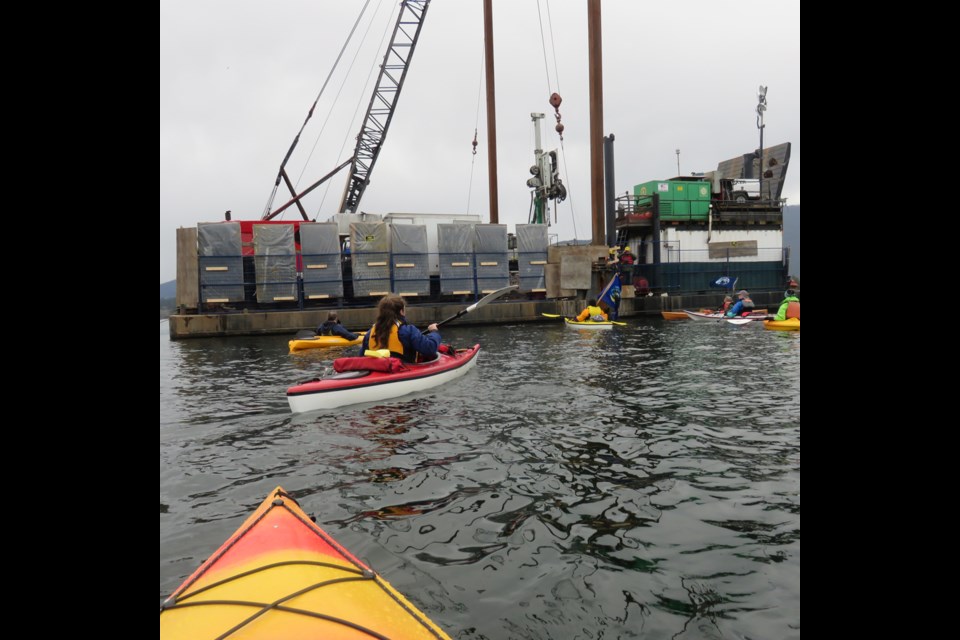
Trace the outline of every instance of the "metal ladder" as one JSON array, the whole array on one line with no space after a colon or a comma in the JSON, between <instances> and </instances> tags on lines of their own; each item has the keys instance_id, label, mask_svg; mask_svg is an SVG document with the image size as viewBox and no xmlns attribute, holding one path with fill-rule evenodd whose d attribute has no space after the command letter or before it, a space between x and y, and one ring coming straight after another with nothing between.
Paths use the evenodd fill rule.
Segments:
<instances>
[{"instance_id":1,"label":"metal ladder","mask_svg":"<svg viewBox=\"0 0 960 640\"><path fill-rule=\"evenodd\" d=\"M618 230L617 235L616 242L617 248L622 249L626 244L628 235L627 230L622 228Z\"/></svg>"}]
</instances>

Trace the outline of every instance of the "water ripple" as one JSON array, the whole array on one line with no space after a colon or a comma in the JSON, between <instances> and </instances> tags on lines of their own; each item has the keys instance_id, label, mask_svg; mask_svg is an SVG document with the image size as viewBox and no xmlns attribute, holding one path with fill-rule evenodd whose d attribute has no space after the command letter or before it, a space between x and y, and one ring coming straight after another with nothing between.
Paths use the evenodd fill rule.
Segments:
<instances>
[{"instance_id":1,"label":"water ripple","mask_svg":"<svg viewBox=\"0 0 960 640\"><path fill-rule=\"evenodd\" d=\"M319 350L288 355L285 336L169 342L161 323L160 368L160 596L165 597L242 522L272 488L281 483L326 530L385 576L455 638L800 638L800 336L706 323L633 320L611 332L583 332L552 324L443 328L444 341L460 347L478 342L483 346L476 369L441 388L385 402L344 408L336 414L289 414L284 392L292 382L320 374L340 352Z\"/></svg>"}]
</instances>

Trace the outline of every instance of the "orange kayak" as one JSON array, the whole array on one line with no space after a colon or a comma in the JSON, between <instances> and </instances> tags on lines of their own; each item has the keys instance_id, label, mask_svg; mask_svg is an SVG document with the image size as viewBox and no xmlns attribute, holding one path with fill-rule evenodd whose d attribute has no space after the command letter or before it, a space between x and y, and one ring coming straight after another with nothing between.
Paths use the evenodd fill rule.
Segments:
<instances>
[{"instance_id":1,"label":"orange kayak","mask_svg":"<svg viewBox=\"0 0 960 640\"><path fill-rule=\"evenodd\" d=\"M680 311L661 311L662 318L666 320L685 320L689 318L686 312L682 310ZM710 314L714 313L714 310L710 309L701 308L698 313L706 314Z\"/></svg>"},{"instance_id":2,"label":"orange kayak","mask_svg":"<svg viewBox=\"0 0 960 640\"><path fill-rule=\"evenodd\" d=\"M232 536L165 600L160 610L160 639L252 638L321 638L327 640L366 640L376 638L449 640L449 636L386 581L340 545L310 519L288 493L278 486Z\"/></svg>"}]
</instances>

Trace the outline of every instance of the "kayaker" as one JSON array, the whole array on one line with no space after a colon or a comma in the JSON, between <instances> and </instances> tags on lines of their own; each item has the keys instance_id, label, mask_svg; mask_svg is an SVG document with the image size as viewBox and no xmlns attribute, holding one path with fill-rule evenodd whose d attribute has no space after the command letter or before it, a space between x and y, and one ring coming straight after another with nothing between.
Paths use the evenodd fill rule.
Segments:
<instances>
[{"instance_id":1,"label":"kayaker","mask_svg":"<svg viewBox=\"0 0 960 640\"><path fill-rule=\"evenodd\" d=\"M635 257L630 250L630 246L625 246L618 259L621 266L621 274L626 277L620 280L629 284L632 283L633 271L633 266L635 262Z\"/></svg>"},{"instance_id":2,"label":"kayaker","mask_svg":"<svg viewBox=\"0 0 960 640\"><path fill-rule=\"evenodd\" d=\"M796 293L794 289L787 289L785 292L785 298L781 303L776 315L769 319L776 321L783 321L789 318L793 318L800 319L800 299L796 297Z\"/></svg>"},{"instance_id":3,"label":"kayaker","mask_svg":"<svg viewBox=\"0 0 960 640\"><path fill-rule=\"evenodd\" d=\"M343 326L338 316L338 312L330 311L325 322L318 326L316 331L317 335L326 336L338 336L350 341L355 341L360 335L351 332Z\"/></svg>"},{"instance_id":4,"label":"kayaker","mask_svg":"<svg viewBox=\"0 0 960 640\"><path fill-rule=\"evenodd\" d=\"M737 292L738 300L729 311L726 312L726 317L736 317L751 312L755 307L754 302L750 299L749 294L746 290L741 290Z\"/></svg>"},{"instance_id":5,"label":"kayaker","mask_svg":"<svg viewBox=\"0 0 960 640\"><path fill-rule=\"evenodd\" d=\"M604 322L608 321L608 315L597 305L597 301L594 299L589 299L587 306L576 318L577 321L582 322L589 320L595 322Z\"/></svg>"},{"instance_id":6,"label":"kayaker","mask_svg":"<svg viewBox=\"0 0 960 640\"><path fill-rule=\"evenodd\" d=\"M730 309L733 304L732 296L726 295L723 300L722 306L718 309L717 313L726 314Z\"/></svg>"},{"instance_id":7,"label":"kayaker","mask_svg":"<svg viewBox=\"0 0 960 640\"><path fill-rule=\"evenodd\" d=\"M617 256L618 248L615 246L611 246L608 252L607 265L611 272L619 272L619 261Z\"/></svg>"},{"instance_id":8,"label":"kayaker","mask_svg":"<svg viewBox=\"0 0 960 640\"><path fill-rule=\"evenodd\" d=\"M411 363L416 362L419 355L423 361L433 360L437 355L441 339L436 322L429 325L426 333L422 333L414 325L408 324L405 315L405 302L402 297L396 294L388 294L378 302L378 316L371 330L364 336L361 348L362 353L370 349L388 349L392 356Z\"/></svg>"}]
</instances>

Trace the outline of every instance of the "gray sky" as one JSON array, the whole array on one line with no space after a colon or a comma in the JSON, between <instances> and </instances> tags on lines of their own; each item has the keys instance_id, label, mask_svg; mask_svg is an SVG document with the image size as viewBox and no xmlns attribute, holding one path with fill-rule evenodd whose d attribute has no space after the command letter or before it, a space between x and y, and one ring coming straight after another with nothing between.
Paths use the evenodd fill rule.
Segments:
<instances>
[{"instance_id":1,"label":"gray sky","mask_svg":"<svg viewBox=\"0 0 960 640\"><path fill-rule=\"evenodd\" d=\"M224 210L232 210L234 219L260 219L282 159L333 66L364 4L363 0L320 1L160 0L160 283L176 278L175 228L222 220ZM676 149L680 148L680 173L714 170L719 161L752 151L760 145L755 113L758 85L768 85L764 147L790 141L794 145L783 194L789 204L800 204L800 0L698 0L675 1L602 0L604 134L615 134L616 192L621 195L640 182L677 176ZM368 212L474 213L489 223L485 106L483 102L483 0L432 0L384 146L359 209ZM533 159L534 133L530 113L543 111L543 149L559 149L568 199L559 205L549 233L562 239L590 239L589 132L586 0L493 0L499 179L499 222L511 227L528 222L531 192L525 185ZM372 0L286 168L301 190L350 157L400 0ZM348 175L344 170L304 199L309 216L323 222L336 213ZM554 91L560 92L564 139L561 147L548 97ZM282 185L272 208L290 199ZM476 127L478 144L476 157L471 145ZM292 207L283 219L300 217Z\"/></svg>"}]
</instances>

